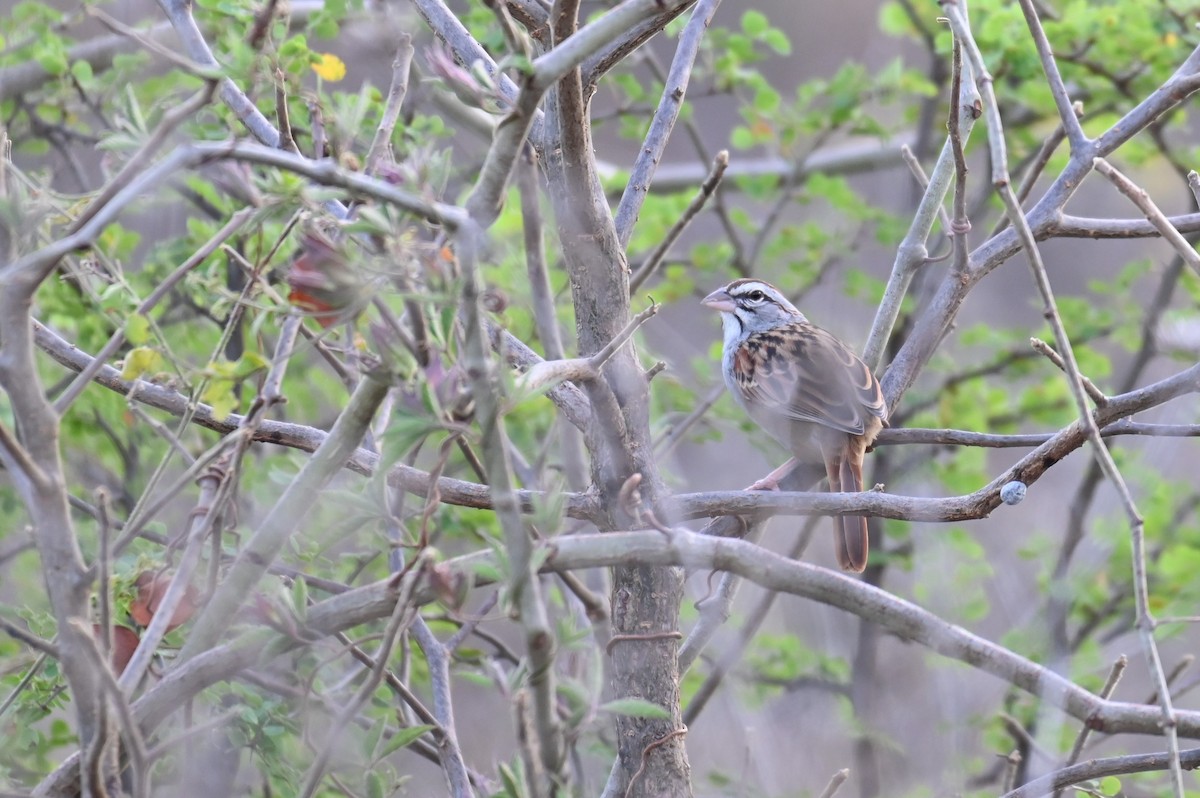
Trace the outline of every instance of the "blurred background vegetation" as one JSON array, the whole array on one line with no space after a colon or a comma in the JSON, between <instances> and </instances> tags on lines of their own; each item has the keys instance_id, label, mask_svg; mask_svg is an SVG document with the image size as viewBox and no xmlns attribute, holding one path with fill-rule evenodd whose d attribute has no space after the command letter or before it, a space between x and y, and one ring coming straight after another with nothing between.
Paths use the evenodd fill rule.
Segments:
<instances>
[{"instance_id":1,"label":"blurred background vegetation","mask_svg":"<svg viewBox=\"0 0 1200 798\"><path fill-rule=\"evenodd\" d=\"M928 168L945 138L951 39L935 2L723 4L700 50L679 123L627 249L634 272L690 203L717 150L728 149L731 166L717 194L633 300L666 305L638 336L644 365L668 364L651 385L653 426L667 483L675 492L742 488L784 459L722 392L717 323L697 306L704 293L740 274L778 283L813 320L860 348L922 189L898 155L902 143ZM460 357L453 326L459 275L435 228L392 207L367 202L350 224L333 222L322 203L340 194L284 172L222 162L180 174L105 229L94 247L66 258L36 296L36 318L88 354L122 329L127 342L111 360L124 379L144 378L211 407L215 418L246 412L272 358L304 229L334 229L372 239L374 252L347 243L333 257L348 264L333 303L363 314L327 327L312 317L288 372L277 417L326 430L348 399L348 377L381 350L392 359L402 385L372 434L383 459L479 482L471 431L442 387ZM728 625L683 683L684 710L705 681L724 673L721 689L689 726L687 746L698 795L816 796L836 768L851 767L849 790L865 796L995 795L1011 749L1024 752L1023 776L1041 774L1069 751L1078 730L1031 696L918 649L840 611L745 588ZM1097 690L1119 653L1131 660L1117 697L1144 702L1152 691L1136 638L1127 525L1091 462L1078 453L990 519L953 526L874 519L870 581ZM361 171L384 109L398 34L411 33L417 55L383 179L431 200L462 202L481 168L498 95L481 66L455 64L407 3L329 0L265 6L250 0L197 0L193 12L222 68L272 122L287 118L298 151ZM12 146L1 211L16 254L60 237L93 196L204 81L152 3L0 3L0 123ZM62 443L84 556L96 554L98 490L109 496L111 517L125 522L166 498L114 561L115 619L136 632L141 576L172 567L196 497L167 490L218 437L93 383L63 416ZM1082 371L1110 395L1129 390L1196 362L1199 281L1161 240L1060 239L1043 248ZM986 278L965 304L951 333L893 416L893 426L949 428L995 433L1052 432L1077 417L1065 380L1027 341L1053 338L1019 257ZM205 691L195 713L227 720L220 742L201 737L225 794L294 795L329 718L363 673L335 642ZM1099 133L1159 86L1197 44L1198 3L1179 0L1042 3L1045 28L1089 134ZM503 545L493 513L394 495L380 479L345 473L321 499L278 563L286 572L353 586L388 577L390 557L428 535L445 556ZM1112 446L1146 521L1153 610L1162 617L1193 616L1200 593L1197 458L1188 440L1125 438ZM498 795L524 795L510 701L526 674L505 614L490 605L451 663L464 756ZM1066 146L1037 158L1060 122L1019 6L997 0L971 2L972 27L996 82L1015 179L1041 168L1032 198L1067 162ZM57 663L12 637L0 636L0 787L29 790L75 745ZM444 783L385 684L345 731L321 795L439 795ZM601 652L587 614L570 590L548 582L560 649L560 694L581 795L598 794L614 754ZM602 79L592 105L597 158L615 206L659 96L686 14ZM898 494L932 496L974 492L1026 450L944 446L880 446L869 479ZM491 234L484 272L493 319L543 354L527 269L526 219L515 183ZM1184 176L1199 161L1194 115L1184 105L1122 148L1115 160L1174 215L1196 210ZM50 641L56 632L24 507L0 478L0 617ZM505 415L522 487L583 490L561 441L573 435L545 400L523 401ZM261 443L249 451L216 554L231 555L309 455ZM1003 215L989 188L985 136L979 130L969 143L971 244L981 243ZM1158 631L1180 706L1193 706L1195 629L1180 622ZM455 2L451 8L502 67L521 68L489 3ZM181 123L170 141L222 141L246 135L233 111L216 101ZM244 222L147 314L138 304L246 207ZM1069 207L1075 215L1135 217L1135 209L1093 176ZM318 585L280 573L265 616L301 619ZM374 298L397 316L418 308L429 347L423 361L391 338ZM574 323L556 238L542 231L561 331L571 352ZM890 351L903 339L949 265L931 262L916 278ZM488 595L426 608L427 622L443 639L464 626ZM156 781L169 786L196 778L188 744L156 750ZM814 525L783 518L770 524L762 545L801 553ZM1097 783L1097 795L1166 795L1163 777ZM425 660L407 643L397 665L417 692L426 689ZM1099 737L1093 755L1161 748L1159 740ZM66 389L75 373L44 357L40 374L51 398ZM587 528L550 506L537 517L546 536ZM1189 398L1138 419L1190 424L1196 403ZM690 578L685 625L708 590L703 572ZM165 639L162 668L188 633L186 624ZM820 541L806 557L828 566L831 552ZM382 627L371 624L348 635L369 641ZM604 595L604 574L590 573L586 582Z\"/></svg>"}]
</instances>

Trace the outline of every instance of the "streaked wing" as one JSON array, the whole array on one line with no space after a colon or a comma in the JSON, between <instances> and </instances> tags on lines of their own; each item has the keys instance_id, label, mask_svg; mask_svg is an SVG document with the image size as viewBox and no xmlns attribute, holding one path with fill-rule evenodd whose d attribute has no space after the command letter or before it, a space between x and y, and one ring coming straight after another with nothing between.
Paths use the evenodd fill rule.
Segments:
<instances>
[{"instance_id":1,"label":"streaked wing","mask_svg":"<svg viewBox=\"0 0 1200 798\"><path fill-rule=\"evenodd\" d=\"M860 434L864 433L866 419L876 417L886 421L887 411L879 384L865 364L832 334L809 324L798 324L783 327L751 335L737 351L735 372L738 386L747 404L793 420L813 422L849 433Z\"/></svg>"}]
</instances>

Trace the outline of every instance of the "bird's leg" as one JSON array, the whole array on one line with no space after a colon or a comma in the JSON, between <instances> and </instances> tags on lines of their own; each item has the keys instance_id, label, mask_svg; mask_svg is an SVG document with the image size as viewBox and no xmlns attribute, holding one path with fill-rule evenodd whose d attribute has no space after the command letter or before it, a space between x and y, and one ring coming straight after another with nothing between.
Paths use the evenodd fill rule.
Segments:
<instances>
[{"instance_id":1,"label":"bird's leg","mask_svg":"<svg viewBox=\"0 0 1200 798\"><path fill-rule=\"evenodd\" d=\"M745 489L749 491L778 491L780 482L794 471L799 464L798 460L794 457L783 464L774 470L764 478L757 481Z\"/></svg>"}]
</instances>

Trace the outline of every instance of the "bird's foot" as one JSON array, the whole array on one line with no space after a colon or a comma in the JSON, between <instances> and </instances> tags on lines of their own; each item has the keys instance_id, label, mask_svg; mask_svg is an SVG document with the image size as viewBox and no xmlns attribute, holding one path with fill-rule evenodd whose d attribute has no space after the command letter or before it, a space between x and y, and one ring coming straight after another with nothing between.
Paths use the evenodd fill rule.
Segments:
<instances>
[{"instance_id":1,"label":"bird's foot","mask_svg":"<svg viewBox=\"0 0 1200 798\"><path fill-rule=\"evenodd\" d=\"M778 479L769 476L759 480L744 489L750 491L780 491Z\"/></svg>"},{"instance_id":2,"label":"bird's foot","mask_svg":"<svg viewBox=\"0 0 1200 798\"><path fill-rule=\"evenodd\" d=\"M780 491L780 482L794 471L798 464L796 458L792 458L763 478L750 485L746 490L751 491Z\"/></svg>"}]
</instances>

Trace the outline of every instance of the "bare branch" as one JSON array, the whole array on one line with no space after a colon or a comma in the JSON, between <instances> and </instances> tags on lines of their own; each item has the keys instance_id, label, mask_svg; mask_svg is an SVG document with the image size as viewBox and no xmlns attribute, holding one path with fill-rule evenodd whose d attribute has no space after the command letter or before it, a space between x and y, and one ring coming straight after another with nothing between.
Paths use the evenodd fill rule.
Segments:
<instances>
[{"instance_id":1,"label":"bare branch","mask_svg":"<svg viewBox=\"0 0 1200 798\"><path fill-rule=\"evenodd\" d=\"M685 98L691 73L701 42L722 0L698 0L693 8L691 16L680 37L670 69L664 82L663 92L619 203L614 215L618 239L623 247L627 247L639 214ZM705 182L706 187L711 179L711 175ZM631 291L636 289L631 280ZM715 161L712 170L718 169ZM728 162L727 152L724 161Z\"/></svg>"},{"instance_id":2,"label":"bare branch","mask_svg":"<svg viewBox=\"0 0 1200 798\"><path fill-rule=\"evenodd\" d=\"M684 724L692 726L726 676L739 660L766 619L769 612L781 594L768 590L747 614L737 630L737 639L717 658L704 682L695 692L683 716ZM726 621L731 611L731 602L741 581L740 577L727 573L722 575L716 593L700 605L700 618L680 648L681 669L690 669L706 642L705 636L716 630L717 624ZM786 554L788 559L799 560L809 544L819 519L815 517L806 522L795 543ZM759 530L751 528L743 539L754 542L754 536Z\"/></svg>"},{"instance_id":3,"label":"bare branch","mask_svg":"<svg viewBox=\"0 0 1200 798\"><path fill-rule=\"evenodd\" d=\"M216 594L212 596L196 621L179 656L179 661L184 662L213 646L257 584L280 549L297 529L324 487L358 447L377 408L391 385L380 376L367 372L326 438L283 492L241 552Z\"/></svg>"},{"instance_id":4,"label":"bare branch","mask_svg":"<svg viewBox=\"0 0 1200 798\"><path fill-rule=\"evenodd\" d=\"M133 313L146 315L188 274L211 255L249 220L254 213L254 208L247 208L232 215L227 223L191 256L159 283ZM84 368L55 401L55 410L63 415L91 381L99 369L112 357L125 341L125 328L122 326L115 330L106 343L96 354L90 364Z\"/></svg>"},{"instance_id":5,"label":"bare branch","mask_svg":"<svg viewBox=\"0 0 1200 798\"><path fill-rule=\"evenodd\" d=\"M1090 760L1086 762L1056 771L1026 783L1018 788L1004 794L1001 798L1038 798L1059 789L1090 780L1111 776L1143 772L1167 770L1173 766L1173 756L1167 752L1160 753L1120 756ZM1188 770L1200 767L1200 747L1179 752L1178 762Z\"/></svg>"},{"instance_id":6,"label":"bare branch","mask_svg":"<svg viewBox=\"0 0 1200 798\"><path fill-rule=\"evenodd\" d=\"M193 515L184 551L168 586L157 606L149 626L141 636L137 647L119 678L119 685L126 694L132 694L141 681L159 646L172 624L177 610L191 588L193 574L199 565L201 548L220 513L211 511L223 484L227 480L228 455L220 463L215 463L197 480L200 490L197 500L197 512Z\"/></svg>"},{"instance_id":7,"label":"bare branch","mask_svg":"<svg viewBox=\"0 0 1200 798\"><path fill-rule=\"evenodd\" d=\"M810 174L849 175L883 170L903 162L900 148L914 144L915 136L910 133L882 141L875 139L840 143L811 151L801 162L775 157L746 158L740 157L730 162L726 175L732 180L724 185L722 191L737 191L739 183L732 178L754 178L758 181L772 178L780 185L801 184ZM659 165L649 193L668 194L688 190L704 180L711 167L702 161L669 162ZM608 181L621 170L615 165L603 161L598 163L598 171ZM619 200L620 194L610 193L609 197L614 201Z\"/></svg>"},{"instance_id":8,"label":"bare branch","mask_svg":"<svg viewBox=\"0 0 1200 798\"><path fill-rule=\"evenodd\" d=\"M1175 714L1153 633L1155 622L1150 613L1146 572L1144 523L1130 492L1099 432L1099 427L1088 408L1086 393L1070 341L1058 311L1052 288L1034 236L1010 185L1004 153L1003 131L989 77L985 83L981 77L981 89L987 100L989 136L993 160L993 183L1005 206L1008 218L1024 249L1059 348L1082 425L1092 445L1092 451L1101 470L1117 490L1131 526L1134 587L1137 609L1137 625L1151 672L1158 686L1163 728L1171 758L1172 781L1176 798L1183 798L1184 792ZM985 75L981 55L972 38L961 6L955 6L950 13L957 38L962 38L979 75ZM1073 140L1073 147L1083 147L1083 141ZM1193 249L1190 256L1197 258Z\"/></svg>"},{"instance_id":9,"label":"bare branch","mask_svg":"<svg viewBox=\"0 0 1200 798\"><path fill-rule=\"evenodd\" d=\"M687 2L670 5L663 3L658 13L631 27L626 33L596 53L582 64L581 73L581 83L582 97L587 100L593 95L600 79L618 63L660 32L673 20L685 11L691 3Z\"/></svg>"},{"instance_id":10,"label":"bare branch","mask_svg":"<svg viewBox=\"0 0 1200 798\"><path fill-rule=\"evenodd\" d=\"M630 340L638 328L661 309L661 305L654 303L630 319L624 328L604 347L590 357L553 361L545 361L536 364L523 374L517 385L522 389L529 392L539 391L552 384L557 384L567 380L580 381L597 379L602 368L613 355Z\"/></svg>"},{"instance_id":11,"label":"bare branch","mask_svg":"<svg viewBox=\"0 0 1200 798\"><path fill-rule=\"evenodd\" d=\"M1145 190L1140 188L1103 158L1096 158L1094 164L1097 171L1104 175L1145 214L1146 218L1166 241L1168 241L1185 263L1200 274L1200 256L1193 245L1184 238L1180 230L1173 225L1158 208Z\"/></svg>"},{"instance_id":12,"label":"bare branch","mask_svg":"<svg viewBox=\"0 0 1200 798\"><path fill-rule=\"evenodd\" d=\"M64 255L92 244L98 235L132 202L182 169L192 168L214 160L233 159L279 168L294 172L322 184L338 186L351 192L387 202L453 229L466 220L466 213L457 207L429 201L379 180L341 168L329 161L316 162L291 153L254 144L234 143L202 143L182 145L140 175L119 191L85 224L72 233L16 261L5 269L11 280L20 280L31 286L41 283Z\"/></svg>"},{"instance_id":13,"label":"bare branch","mask_svg":"<svg viewBox=\"0 0 1200 798\"><path fill-rule=\"evenodd\" d=\"M131 794L132 798L146 798L150 795L149 786L148 760L144 740L128 701L113 674L108 659L103 656L93 640L91 645L86 650L90 665L94 668L99 676L105 693L115 709L120 722L120 732L126 741L127 753L130 759L130 775L133 788ZM92 628L79 619L75 619L74 624L80 634L90 634Z\"/></svg>"},{"instance_id":14,"label":"bare branch","mask_svg":"<svg viewBox=\"0 0 1200 798\"><path fill-rule=\"evenodd\" d=\"M412 621L416 613L410 602L413 590L423 574L423 563L416 563L403 582L391 616L384 631L384 635L369 675L331 724L324 743L306 774L298 794L304 798L311 798L320 784L325 768L342 731L383 681L389 659L400 634Z\"/></svg>"},{"instance_id":15,"label":"bare branch","mask_svg":"<svg viewBox=\"0 0 1200 798\"><path fill-rule=\"evenodd\" d=\"M963 430L908 428L885 428L875 442L875 446L918 444L957 446L976 446L992 448L1019 448L1040 446L1053 438L1056 433L1000 434L983 433ZM1138 435L1162 437L1200 437L1200 425L1178 425L1132 422L1126 418L1100 428L1102 437L1113 437L1127 435Z\"/></svg>"},{"instance_id":16,"label":"bare branch","mask_svg":"<svg viewBox=\"0 0 1200 798\"><path fill-rule=\"evenodd\" d=\"M471 35L455 14L449 10L442 0L414 0L414 6L425 22L438 38L445 43L459 63L467 65L479 63L495 83L503 99L514 106L517 100L518 88L508 76L502 73L488 53Z\"/></svg>"},{"instance_id":17,"label":"bare branch","mask_svg":"<svg viewBox=\"0 0 1200 798\"><path fill-rule=\"evenodd\" d=\"M653 275L674 243L704 206L720 184L729 162L728 150L720 150L714 159L712 165L699 190L681 216L651 252L630 279L630 290L631 294L637 291L646 280Z\"/></svg>"},{"instance_id":18,"label":"bare branch","mask_svg":"<svg viewBox=\"0 0 1200 798\"><path fill-rule=\"evenodd\" d=\"M1122 654L1114 663L1104 685L1098 695L1104 699L1110 698L1121 678L1128 664L1127 658ZM1077 762L1091 733L1091 728L1085 724L1077 736L1070 753L1064 763L1064 767L1069 767ZM1054 798L1061 796L1062 790L1055 790Z\"/></svg>"},{"instance_id":19,"label":"bare branch","mask_svg":"<svg viewBox=\"0 0 1200 798\"><path fill-rule=\"evenodd\" d=\"M1030 339L1030 343L1034 350L1042 354L1061 370L1065 373L1069 373L1068 368L1062 357L1046 342L1035 337ZM1108 398L1100 391L1090 379L1081 374L1080 379L1082 387L1085 392L1098 407L1103 406L1108 403Z\"/></svg>"},{"instance_id":20,"label":"bare branch","mask_svg":"<svg viewBox=\"0 0 1200 798\"><path fill-rule=\"evenodd\" d=\"M390 141L407 93L410 69L414 52L410 36L405 32L399 38L396 55L392 64L392 76L386 104L366 159L364 172L369 175L375 175L381 161L386 156L390 154Z\"/></svg>"},{"instance_id":21,"label":"bare branch","mask_svg":"<svg viewBox=\"0 0 1200 798\"><path fill-rule=\"evenodd\" d=\"M1146 220L1132 219L1104 219L1080 217L1064 213L1056 223L1042 230L1039 234L1039 239L1051 237L1106 239L1111 238L1135 238L1160 236L1160 232L1154 224ZM1182 233L1193 233L1200 232L1200 214L1188 214L1166 218L1169 226Z\"/></svg>"},{"instance_id":22,"label":"bare branch","mask_svg":"<svg viewBox=\"0 0 1200 798\"><path fill-rule=\"evenodd\" d=\"M1073 150L1079 150L1085 147L1088 142L1080 123L1060 73L1049 42L1047 38L1033 0L1020 0L1020 5L1032 38L1038 52L1051 94L1054 99L1065 134Z\"/></svg>"},{"instance_id":23,"label":"bare branch","mask_svg":"<svg viewBox=\"0 0 1200 798\"><path fill-rule=\"evenodd\" d=\"M1038 447L975 494L935 500L869 492L860 494L711 492L676 496L671 502L672 512L686 518L720 515L826 514L851 512L912 520L959 521L983 517L1000 505L999 487L1015 479L1031 485L1051 465L1083 445L1086 439L1077 423L1049 436L997 436L961 431L883 430L879 443L961 443L975 445L1014 445ZM1192 436L1191 425L1160 425L1117 422L1137 412L1200 389L1200 365L1161 381L1111 398L1107 406L1096 411L1097 424L1112 434ZM179 416L188 410L188 398L165 387L142 381L124 382L114 368L104 366L97 375L98 383L125 395L135 387L137 400ZM255 439L314 452L328 434L316 428L265 419L255 435ZM437 489L443 502L472 507L492 507L491 493L488 487L444 477L437 480ZM65 366L78 370L90 363L89 357L39 325L36 332L39 346ZM398 463L389 474L389 485L426 497L433 485L428 473ZM192 423L225 433L235 430L243 417L235 414L219 421L208 406L196 405ZM593 498L575 494L564 495L568 516L596 520L601 511ZM376 453L358 450L346 464L357 473L372 474L380 461ZM516 492L522 511L530 513L535 505L535 491Z\"/></svg>"},{"instance_id":24,"label":"bare branch","mask_svg":"<svg viewBox=\"0 0 1200 798\"><path fill-rule=\"evenodd\" d=\"M118 34L140 45L147 50L180 68L196 76L204 78L216 78L221 76L220 69L197 63L180 54L166 45L159 42L154 38L145 36L135 29L125 25L97 7L88 7L86 13L100 21L103 25Z\"/></svg>"},{"instance_id":25,"label":"bare branch","mask_svg":"<svg viewBox=\"0 0 1200 798\"><path fill-rule=\"evenodd\" d=\"M438 749L453 798L472 798L467 770L457 738L451 693L449 665L450 653L435 636L422 618L418 614L412 625L413 638L424 652L428 669L433 700L433 712L442 730L444 737Z\"/></svg>"},{"instance_id":26,"label":"bare branch","mask_svg":"<svg viewBox=\"0 0 1200 798\"><path fill-rule=\"evenodd\" d=\"M659 566L680 565L695 569L716 569L734 573L763 587L833 606L877 623L893 633L1007 681L1107 733L1160 734L1161 712L1155 707L1101 699L1046 668L958 627L911 603L865 583L815 565L789 559L742 540L708 537L676 528L669 537L656 530L563 536L543 544L552 552L543 569L548 572L612 566L621 563L644 562ZM396 595L385 580L321 601L310 608L307 631L323 634L389 615ZM191 690L248 660L241 645L262 645L259 639L209 652L170 674L134 707L145 720L165 710L163 693L176 693L186 680ZM1200 739L1200 711L1178 711L1180 735ZM493 555L477 553L445 562L452 572L470 573ZM433 588L423 587L413 597L423 604L436 598ZM229 661L223 665L216 661L223 657Z\"/></svg>"},{"instance_id":27,"label":"bare branch","mask_svg":"<svg viewBox=\"0 0 1200 798\"><path fill-rule=\"evenodd\" d=\"M874 370L879 368L887 342L899 316L901 306L917 269L926 264L929 255L927 242L955 172L954 146L951 139L947 137L912 222L898 249L885 292L864 348L864 362ZM963 94L960 100L959 133L961 140L965 143L978 116L975 110L980 97L971 83L964 80L961 90ZM889 396L889 406L893 408L899 396Z\"/></svg>"},{"instance_id":28,"label":"bare branch","mask_svg":"<svg viewBox=\"0 0 1200 798\"><path fill-rule=\"evenodd\" d=\"M60 656L57 647L17 625L0 617L0 630L29 647L43 654L56 659Z\"/></svg>"},{"instance_id":29,"label":"bare branch","mask_svg":"<svg viewBox=\"0 0 1200 798\"><path fill-rule=\"evenodd\" d=\"M51 485L50 479L37 464L28 452L4 424L0 421L0 459L4 464L6 470L18 474L38 489L45 489Z\"/></svg>"},{"instance_id":30,"label":"bare branch","mask_svg":"<svg viewBox=\"0 0 1200 798\"><path fill-rule=\"evenodd\" d=\"M843 768L835 773L831 778L829 782L822 792L819 798L831 798L839 789L842 785L850 776L850 769Z\"/></svg>"},{"instance_id":31,"label":"bare branch","mask_svg":"<svg viewBox=\"0 0 1200 798\"><path fill-rule=\"evenodd\" d=\"M572 35L567 40L559 40L551 50L535 60L512 111L499 125L476 184L464 205L482 229L489 227L499 213L500 205L516 161L536 118L535 112L544 93L570 71L576 69L582 61L613 40L624 35L628 28L661 8L661 0L625 0ZM674 0L682 8L694 0Z\"/></svg>"},{"instance_id":32,"label":"bare branch","mask_svg":"<svg viewBox=\"0 0 1200 798\"><path fill-rule=\"evenodd\" d=\"M495 375L487 333L481 321L482 309L480 299L482 284L476 260L479 243L479 231L467 227L457 238L457 249L463 277L460 311L463 321L465 343L464 360L476 405L486 470L509 561L508 598L524 631L530 670L530 686L533 691L541 764L553 784L563 783L564 743L556 711L555 675L553 670L556 642L532 556L533 544L521 515L512 480L512 468L502 412L502 398Z\"/></svg>"}]
</instances>

